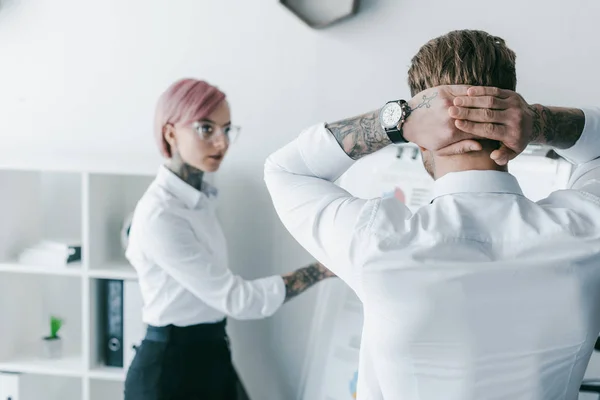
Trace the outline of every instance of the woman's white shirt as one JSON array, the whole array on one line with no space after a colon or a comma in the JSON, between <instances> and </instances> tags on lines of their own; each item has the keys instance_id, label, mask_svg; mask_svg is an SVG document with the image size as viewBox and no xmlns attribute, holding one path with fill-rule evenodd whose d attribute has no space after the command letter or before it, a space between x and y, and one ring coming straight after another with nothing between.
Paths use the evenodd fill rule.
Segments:
<instances>
[{"instance_id":1,"label":"woman's white shirt","mask_svg":"<svg viewBox=\"0 0 600 400\"><path fill-rule=\"evenodd\" d=\"M155 326L177 325L182 326L220 321L227 316L237 319L256 319L272 316L284 302L286 292L283 280L279 275L253 280L245 280L229 271L226 241L215 213L217 190L209 186L201 192L189 185L163 166L137 205L133 216L126 256L137 272L144 304L143 319L145 323Z\"/></svg>"}]
</instances>

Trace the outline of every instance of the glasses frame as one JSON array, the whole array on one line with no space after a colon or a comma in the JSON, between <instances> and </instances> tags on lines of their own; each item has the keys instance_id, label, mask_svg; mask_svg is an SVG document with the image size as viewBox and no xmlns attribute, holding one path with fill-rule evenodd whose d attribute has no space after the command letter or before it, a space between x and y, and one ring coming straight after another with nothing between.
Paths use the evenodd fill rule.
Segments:
<instances>
[{"instance_id":1,"label":"glasses frame","mask_svg":"<svg viewBox=\"0 0 600 400\"><path fill-rule=\"evenodd\" d=\"M207 142L214 142L219 135L217 132L212 133L210 137L205 137L205 133L201 131L202 126L207 125L212 126L214 130L219 131L221 135L225 137L229 145L235 142L239 136L241 131L241 127L236 125L230 125L222 126L210 121L196 121L191 124L192 129L196 132L201 139ZM228 129L235 131L234 135L229 134L224 131Z\"/></svg>"}]
</instances>

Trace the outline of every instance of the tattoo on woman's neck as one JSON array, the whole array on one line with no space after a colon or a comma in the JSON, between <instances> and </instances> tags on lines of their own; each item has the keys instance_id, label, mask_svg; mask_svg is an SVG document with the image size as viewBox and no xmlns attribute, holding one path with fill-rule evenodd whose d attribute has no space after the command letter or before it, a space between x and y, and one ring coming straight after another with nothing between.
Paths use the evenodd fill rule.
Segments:
<instances>
[{"instance_id":1,"label":"tattoo on woman's neck","mask_svg":"<svg viewBox=\"0 0 600 400\"><path fill-rule=\"evenodd\" d=\"M203 171L189 165L182 160L179 154L175 153L172 157L167 167L175 174L185 182L198 190L202 190L203 178L204 173Z\"/></svg>"}]
</instances>

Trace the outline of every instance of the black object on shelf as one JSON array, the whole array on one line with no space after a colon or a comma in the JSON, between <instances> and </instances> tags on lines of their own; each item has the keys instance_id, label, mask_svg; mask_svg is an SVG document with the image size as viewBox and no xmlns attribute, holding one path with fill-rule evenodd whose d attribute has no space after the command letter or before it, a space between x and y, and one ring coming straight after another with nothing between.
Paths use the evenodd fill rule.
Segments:
<instances>
[{"instance_id":1,"label":"black object on shelf","mask_svg":"<svg viewBox=\"0 0 600 400\"><path fill-rule=\"evenodd\" d=\"M580 387L580 392L589 393L595 393L600 395L600 379L584 379ZM600 336L596 341L594 347L594 351L600 351Z\"/></svg>"},{"instance_id":2,"label":"black object on shelf","mask_svg":"<svg viewBox=\"0 0 600 400\"><path fill-rule=\"evenodd\" d=\"M115 367L123 367L124 363L123 338L123 280L100 280L101 288L101 314L102 346L101 350L103 355L105 365Z\"/></svg>"},{"instance_id":3,"label":"black object on shelf","mask_svg":"<svg viewBox=\"0 0 600 400\"><path fill-rule=\"evenodd\" d=\"M82 259L82 249L81 245L69 245L68 253L69 253L68 257L66 261L67 264L75 262L80 262Z\"/></svg>"},{"instance_id":4,"label":"black object on shelf","mask_svg":"<svg viewBox=\"0 0 600 400\"><path fill-rule=\"evenodd\" d=\"M319 29L327 27L333 24L357 14L359 9L359 0L280 0L280 3L308 25L313 28Z\"/></svg>"},{"instance_id":5,"label":"black object on shelf","mask_svg":"<svg viewBox=\"0 0 600 400\"><path fill-rule=\"evenodd\" d=\"M580 387L580 392L589 393L595 393L600 395L600 380L596 379L590 379L588 380L584 380Z\"/></svg>"}]
</instances>

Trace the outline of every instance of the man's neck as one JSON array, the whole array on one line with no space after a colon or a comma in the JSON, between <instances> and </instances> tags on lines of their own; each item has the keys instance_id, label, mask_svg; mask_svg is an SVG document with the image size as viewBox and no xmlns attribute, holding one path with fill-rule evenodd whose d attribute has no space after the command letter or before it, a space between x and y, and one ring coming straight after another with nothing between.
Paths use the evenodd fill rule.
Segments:
<instances>
[{"instance_id":1,"label":"man's neck","mask_svg":"<svg viewBox=\"0 0 600 400\"><path fill-rule=\"evenodd\" d=\"M467 154L447 157L435 157L435 178L438 179L448 173L476 170L484 170L508 172L507 166L500 166L493 161L489 156L489 152L484 154ZM483 152L476 152L479 153L485 153Z\"/></svg>"},{"instance_id":2,"label":"man's neck","mask_svg":"<svg viewBox=\"0 0 600 400\"><path fill-rule=\"evenodd\" d=\"M175 153L167 164L167 168L170 170L181 179L188 184L201 192L203 185L203 178L204 172L196 168L191 166L183 161L178 153Z\"/></svg>"}]
</instances>

